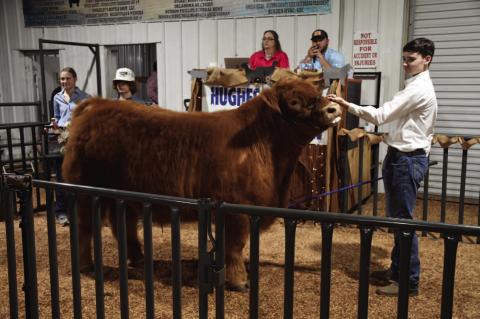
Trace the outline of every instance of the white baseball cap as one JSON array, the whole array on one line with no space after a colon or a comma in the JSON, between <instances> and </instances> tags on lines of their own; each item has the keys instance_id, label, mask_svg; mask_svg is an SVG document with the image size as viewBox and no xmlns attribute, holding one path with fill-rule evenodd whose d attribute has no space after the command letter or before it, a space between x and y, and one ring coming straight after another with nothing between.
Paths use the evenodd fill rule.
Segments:
<instances>
[{"instance_id":1,"label":"white baseball cap","mask_svg":"<svg viewBox=\"0 0 480 319\"><path fill-rule=\"evenodd\" d=\"M118 69L117 69L115 77L113 80L114 82L116 81L135 82L135 75L133 71L131 69L127 68L120 68Z\"/></svg>"}]
</instances>

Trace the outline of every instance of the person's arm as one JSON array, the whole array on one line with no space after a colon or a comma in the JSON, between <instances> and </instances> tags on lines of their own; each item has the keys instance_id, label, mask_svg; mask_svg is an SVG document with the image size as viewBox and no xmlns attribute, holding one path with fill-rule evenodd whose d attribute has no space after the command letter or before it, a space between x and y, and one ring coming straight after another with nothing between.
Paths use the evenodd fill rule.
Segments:
<instances>
[{"instance_id":1,"label":"person's arm","mask_svg":"<svg viewBox=\"0 0 480 319\"><path fill-rule=\"evenodd\" d=\"M286 53L282 51L282 53L279 57L279 63L278 67L283 68L289 68L289 61L288 57Z\"/></svg>"},{"instance_id":2,"label":"person's arm","mask_svg":"<svg viewBox=\"0 0 480 319\"><path fill-rule=\"evenodd\" d=\"M407 89L404 89L396 94L391 101L384 103L379 109L372 106L367 106L363 107L346 101L342 98L332 94L326 95L329 100L337 103L351 113L361 118L378 126L392 121L405 116L415 110L418 106L422 104L422 97L414 93Z\"/></svg>"},{"instance_id":3,"label":"person's arm","mask_svg":"<svg viewBox=\"0 0 480 319\"><path fill-rule=\"evenodd\" d=\"M318 51L316 55L315 55L322 67L322 69L328 69L332 67L332 65L328 62L323 54L319 51Z\"/></svg>"},{"instance_id":4,"label":"person's arm","mask_svg":"<svg viewBox=\"0 0 480 319\"><path fill-rule=\"evenodd\" d=\"M257 52L256 52L252 54L249 59L249 63L248 64L250 69L255 69L257 65L256 66L256 62L257 58L256 59Z\"/></svg>"},{"instance_id":5,"label":"person's arm","mask_svg":"<svg viewBox=\"0 0 480 319\"><path fill-rule=\"evenodd\" d=\"M157 103L158 99L158 93L157 78L157 74L156 72L151 74L147 81L147 95L153 102Z\"/></svg>"},{"instance_id":6,"label":"person's arm","mask_svg":"<svg viewBox=\"0 0 480 319\"><path fill-rule=\"evenodd\" d=\"M57 93L54 97L53 102L53 106L54 116L58 122L61 116L60 103L58 94Z\"/></svg>"}]
</instances>

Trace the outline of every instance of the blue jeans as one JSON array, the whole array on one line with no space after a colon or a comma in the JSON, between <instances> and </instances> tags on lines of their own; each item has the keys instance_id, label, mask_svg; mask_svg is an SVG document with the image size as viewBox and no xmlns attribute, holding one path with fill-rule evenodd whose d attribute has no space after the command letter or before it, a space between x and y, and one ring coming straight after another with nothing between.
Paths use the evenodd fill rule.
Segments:
<instances>
[{"instance_id":1,"label":"blue jeans","mask_svg":"<svg viewBox=\"0 0 480 319\"><path fill-rule=\"evenodd\" d=\"M382 169L385 192L387 217L413 219L413 215L416 202L417 192L420 185L428 169L428 159L426 155L415 155L411 156L401 152L395 152L390 147L384 160ZM420 269L420 262L418 254L418 239L416 233L413 236L410 260L410 288L414 289L418 288ZM395 243L391 253L391 264L390 268L392 276L392 280L398 281L399 268L400 242L398 230L394 234Z\"/></svg>"}]
</instances>

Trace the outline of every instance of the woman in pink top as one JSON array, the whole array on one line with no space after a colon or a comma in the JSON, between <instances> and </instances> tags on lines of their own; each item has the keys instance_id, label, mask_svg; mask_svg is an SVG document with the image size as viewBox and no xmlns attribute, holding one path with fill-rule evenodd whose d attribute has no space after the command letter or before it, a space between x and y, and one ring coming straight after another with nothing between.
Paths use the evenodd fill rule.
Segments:
<instances>
[{"instance_id":1,"label":"woman in pink top","mask_svg":"<svg viewBox=\"0 0 480 319\"><path fill-rule=\"evenodd\" d=\"M249 62L249 67L252 69L256 69L256 67L268 67L272 66L274 62L277 62L276 66L282 68L289 68L289 62L287 54L281 50L281 46L278 35L274 30L268 30L264 32L262 40L262 50L258 51L251 55Z\"/></svg>"}]
</instances>

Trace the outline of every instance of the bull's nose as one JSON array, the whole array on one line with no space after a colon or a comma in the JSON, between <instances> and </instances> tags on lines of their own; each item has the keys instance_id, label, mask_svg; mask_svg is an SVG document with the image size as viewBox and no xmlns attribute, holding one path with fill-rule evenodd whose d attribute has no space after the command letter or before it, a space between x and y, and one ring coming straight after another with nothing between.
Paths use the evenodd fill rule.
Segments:
<instances>
[{"instance_id":1,"label":"bull's nose","mask_svg":"<svg viewBox=\"0 0 480 319\"><path fill-rule=\"evenodd\" d=\"M334 113L339 109L331 106L329 106L326 111L328 112L326 113Z\"/></svg>"}]
</instances>

